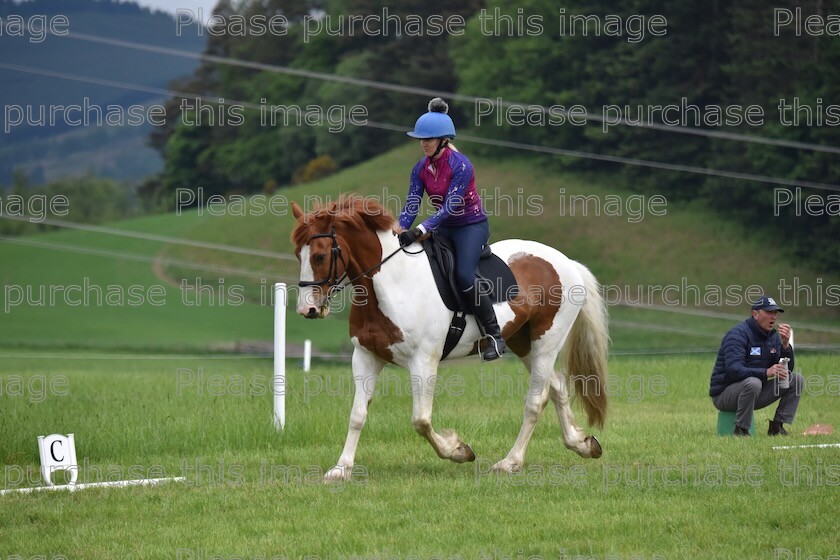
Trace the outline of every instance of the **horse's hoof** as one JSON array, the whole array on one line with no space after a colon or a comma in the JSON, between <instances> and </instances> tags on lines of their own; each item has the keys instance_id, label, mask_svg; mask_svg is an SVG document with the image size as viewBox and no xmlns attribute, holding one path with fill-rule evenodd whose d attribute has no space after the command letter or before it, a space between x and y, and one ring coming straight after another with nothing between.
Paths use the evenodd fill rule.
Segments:
<instances>
[{"instance_id":1,"label":"horse's hoof","mask_svg":"<svg viewBox=\"0 0 840 560\"><path fill-rule=\"evenodd\" d=\"M440 434L443 440L443 444L439 449L435 448L439 457L447 459L457 463L462 463L475 461L476 457L471 447L460 439L456 431L447 429L442 431Z\"/></svg>"},{"instance_id":2,"label":"horse's hoof","mask_svg":"<svg viewBox=\"0 0 840 560\"><path fill-rule=\"evenodd\" d=\"M601 457L603 453L602 448L599 442L595 436L587 436L584 440L588 442L590 452L589 456L592 458L597 458Z\"/></svg>"},{"instance_id":3,"label":"horse's hoof","mask_svg":"<svg viewBox=\"0 0 840 560\"><path fill-rule=\"evenodd\" d=\"M476 460L476 455L468 444L462 442L458 446L455 452L450 458L453 462L460 463L472 462Z\"/></svg>"},{"instance_id":4,"label":"horse's hoof","mask_svg":"<svg viewBox=\"0 0 840 560\"><path fill-rule=\"evenodd\" d=\"M509 459L504 459L494 464L491 470L496 473L503 474L510 474L519 472L521 470L521 466Z\"/></svg>"},{"instance_id":5,"label":"horse's hoof","mask_svg":"<svg viewBox=\"0 0 840 560\"><path fill-rule=\"evenodd\" d=\"M344 466L335 466L326 473L323 479L323 483L329 484L349 481L352 473L352 469Z\"/></svg>"}]
</instances>

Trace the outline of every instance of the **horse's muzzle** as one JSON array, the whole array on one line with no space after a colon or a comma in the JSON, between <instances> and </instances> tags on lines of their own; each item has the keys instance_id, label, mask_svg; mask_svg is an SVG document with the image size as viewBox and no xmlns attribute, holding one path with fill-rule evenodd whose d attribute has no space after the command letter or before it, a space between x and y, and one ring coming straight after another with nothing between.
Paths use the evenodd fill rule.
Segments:
<instances>
[{"instance_id":1,"label":"horse's muzzle","mask_svg":"<svg viewBox=\"0 0 840 560\"><path fill-rule=\"evenodd\" d=\"M325 318L329 313L329 306L319 307L310 305L302 308L297 309L298 314L302 316L307 319L314 319Z\"/></svg>"}]
</instances>

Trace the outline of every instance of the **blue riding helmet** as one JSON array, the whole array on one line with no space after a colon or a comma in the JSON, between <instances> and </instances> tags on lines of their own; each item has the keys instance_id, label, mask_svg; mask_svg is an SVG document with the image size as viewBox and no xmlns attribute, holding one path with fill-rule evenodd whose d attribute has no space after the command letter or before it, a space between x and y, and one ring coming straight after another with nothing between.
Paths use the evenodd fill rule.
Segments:
<instances>
[{"instance_id":1,"label":"blue riding helmet","mask_svg":"<svg viewBox=\"0 0 840 560\"><path fill-rule=\"evenodd\" d=\"M408 136L419 139L440 138L455 138L456 134L454 123L447 113L448 111L448 106L444 101L439 98L435 98L429 104L429 111L418 118L415 124L413 131L407 133Z\"/></svg>"}]
</instances>

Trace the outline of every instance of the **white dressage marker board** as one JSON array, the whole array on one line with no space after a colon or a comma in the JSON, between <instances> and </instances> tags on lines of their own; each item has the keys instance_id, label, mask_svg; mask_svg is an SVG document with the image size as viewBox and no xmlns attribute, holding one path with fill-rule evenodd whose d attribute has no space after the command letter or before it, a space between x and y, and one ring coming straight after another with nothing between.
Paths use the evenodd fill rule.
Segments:
<instances>
[{"instance_id":1,"label":"white dressage marker board","mask_svg":"<svg viewBox=\"0 0 840 560\"><path fill-rule=\"evenodd\" d=\"M177 477L100 482L77 484L78 472L78 466L76 456L74 434L70 433L66 435L56 434L45 436L38 436L38 442L42 477L47 486L9 489L0 490L0 496L12 493L28 493L46 490L76 490L95 487L117 487L154 485L162 482L175 481L184 481L186 477ZM70 483L62 485L55 485L52 481L52 474L60 470L70 471Z\"/></svg>"},{"instance_id":2,"label":"white dressage marker board","mask_svg":"<svg viewBox=\"0 0 840 560\"><path fill-rule=\"evenodd\" d=\"M78 467L75 448L74 433L65 435L53 434L46 436L38 436L38 440L42 479L50 486L54 486L51 478L53 473L60 470L70 471L70 484L75 484L78 476Z\"/></svg>"}]
</instances>

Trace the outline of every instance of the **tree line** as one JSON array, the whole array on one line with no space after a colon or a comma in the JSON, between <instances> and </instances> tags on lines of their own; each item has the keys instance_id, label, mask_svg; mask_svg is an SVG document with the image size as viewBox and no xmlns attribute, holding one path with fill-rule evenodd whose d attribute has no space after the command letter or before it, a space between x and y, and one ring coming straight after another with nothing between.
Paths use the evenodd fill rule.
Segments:
<instances>
[{"instance_id":1,"label":"tree line","mask_svg":"<svg viewBox=\"0 0 840 560\"><path fill-rule=\"evenodd\" d=\"M379 14L382 6L370 0L220 0L214 13L222 17L282 14L289 23L288 33L245 36L208 35L206 54L487 98L489 104L451 103L452 113L461 130L485 138L609 155L652 162L831 185L840 183L837 153L676 132L674 122L696 129L839 148L838 124L832 124L832 105L840 111L840 42L825 26L822 34L803 32L803 25L779 24L780 9L829 21L832 14L840 14L840 1L808 0L770 5L763 1L677 0L580 1L522 0L513 7L499 0L452 2L407 0L389 8L394 17L461 15L468 24L458 36L381 33L304 36L302 21L312 15ZM317 177L371 157L405 139L401 132L349 125L337 134L322 126L262 126L257 118L246 118L240 126L193 125L195 108L172 98L167 109L168 124L155 130L151 141L165 159L165 172L142 185L140 194L149 199L169 198L175 189L203 187L206 194L271 191L279 185ZM778 246L827 270L840 270L840 192L757 181L567 157L522 153L539 164L566 170L609 173L610 181L640 192L663 194L670 201L697 201L743 224L745 233L763 236L770 252ZM173 89L252 104L365 106L370 120L409 126L425 107L421 97L206 61L190 76L173 85ZM567 112L537 115L523 125L519 112L499 119L491 102L497 98L551 108L583 107L588 117L584 126L571 123ZM472 145L470 150L505 158L511 149ZM635 126L596 120L606 108ZM651 118L655 128L643 126Z\"/></svg>"}]
</instances>

